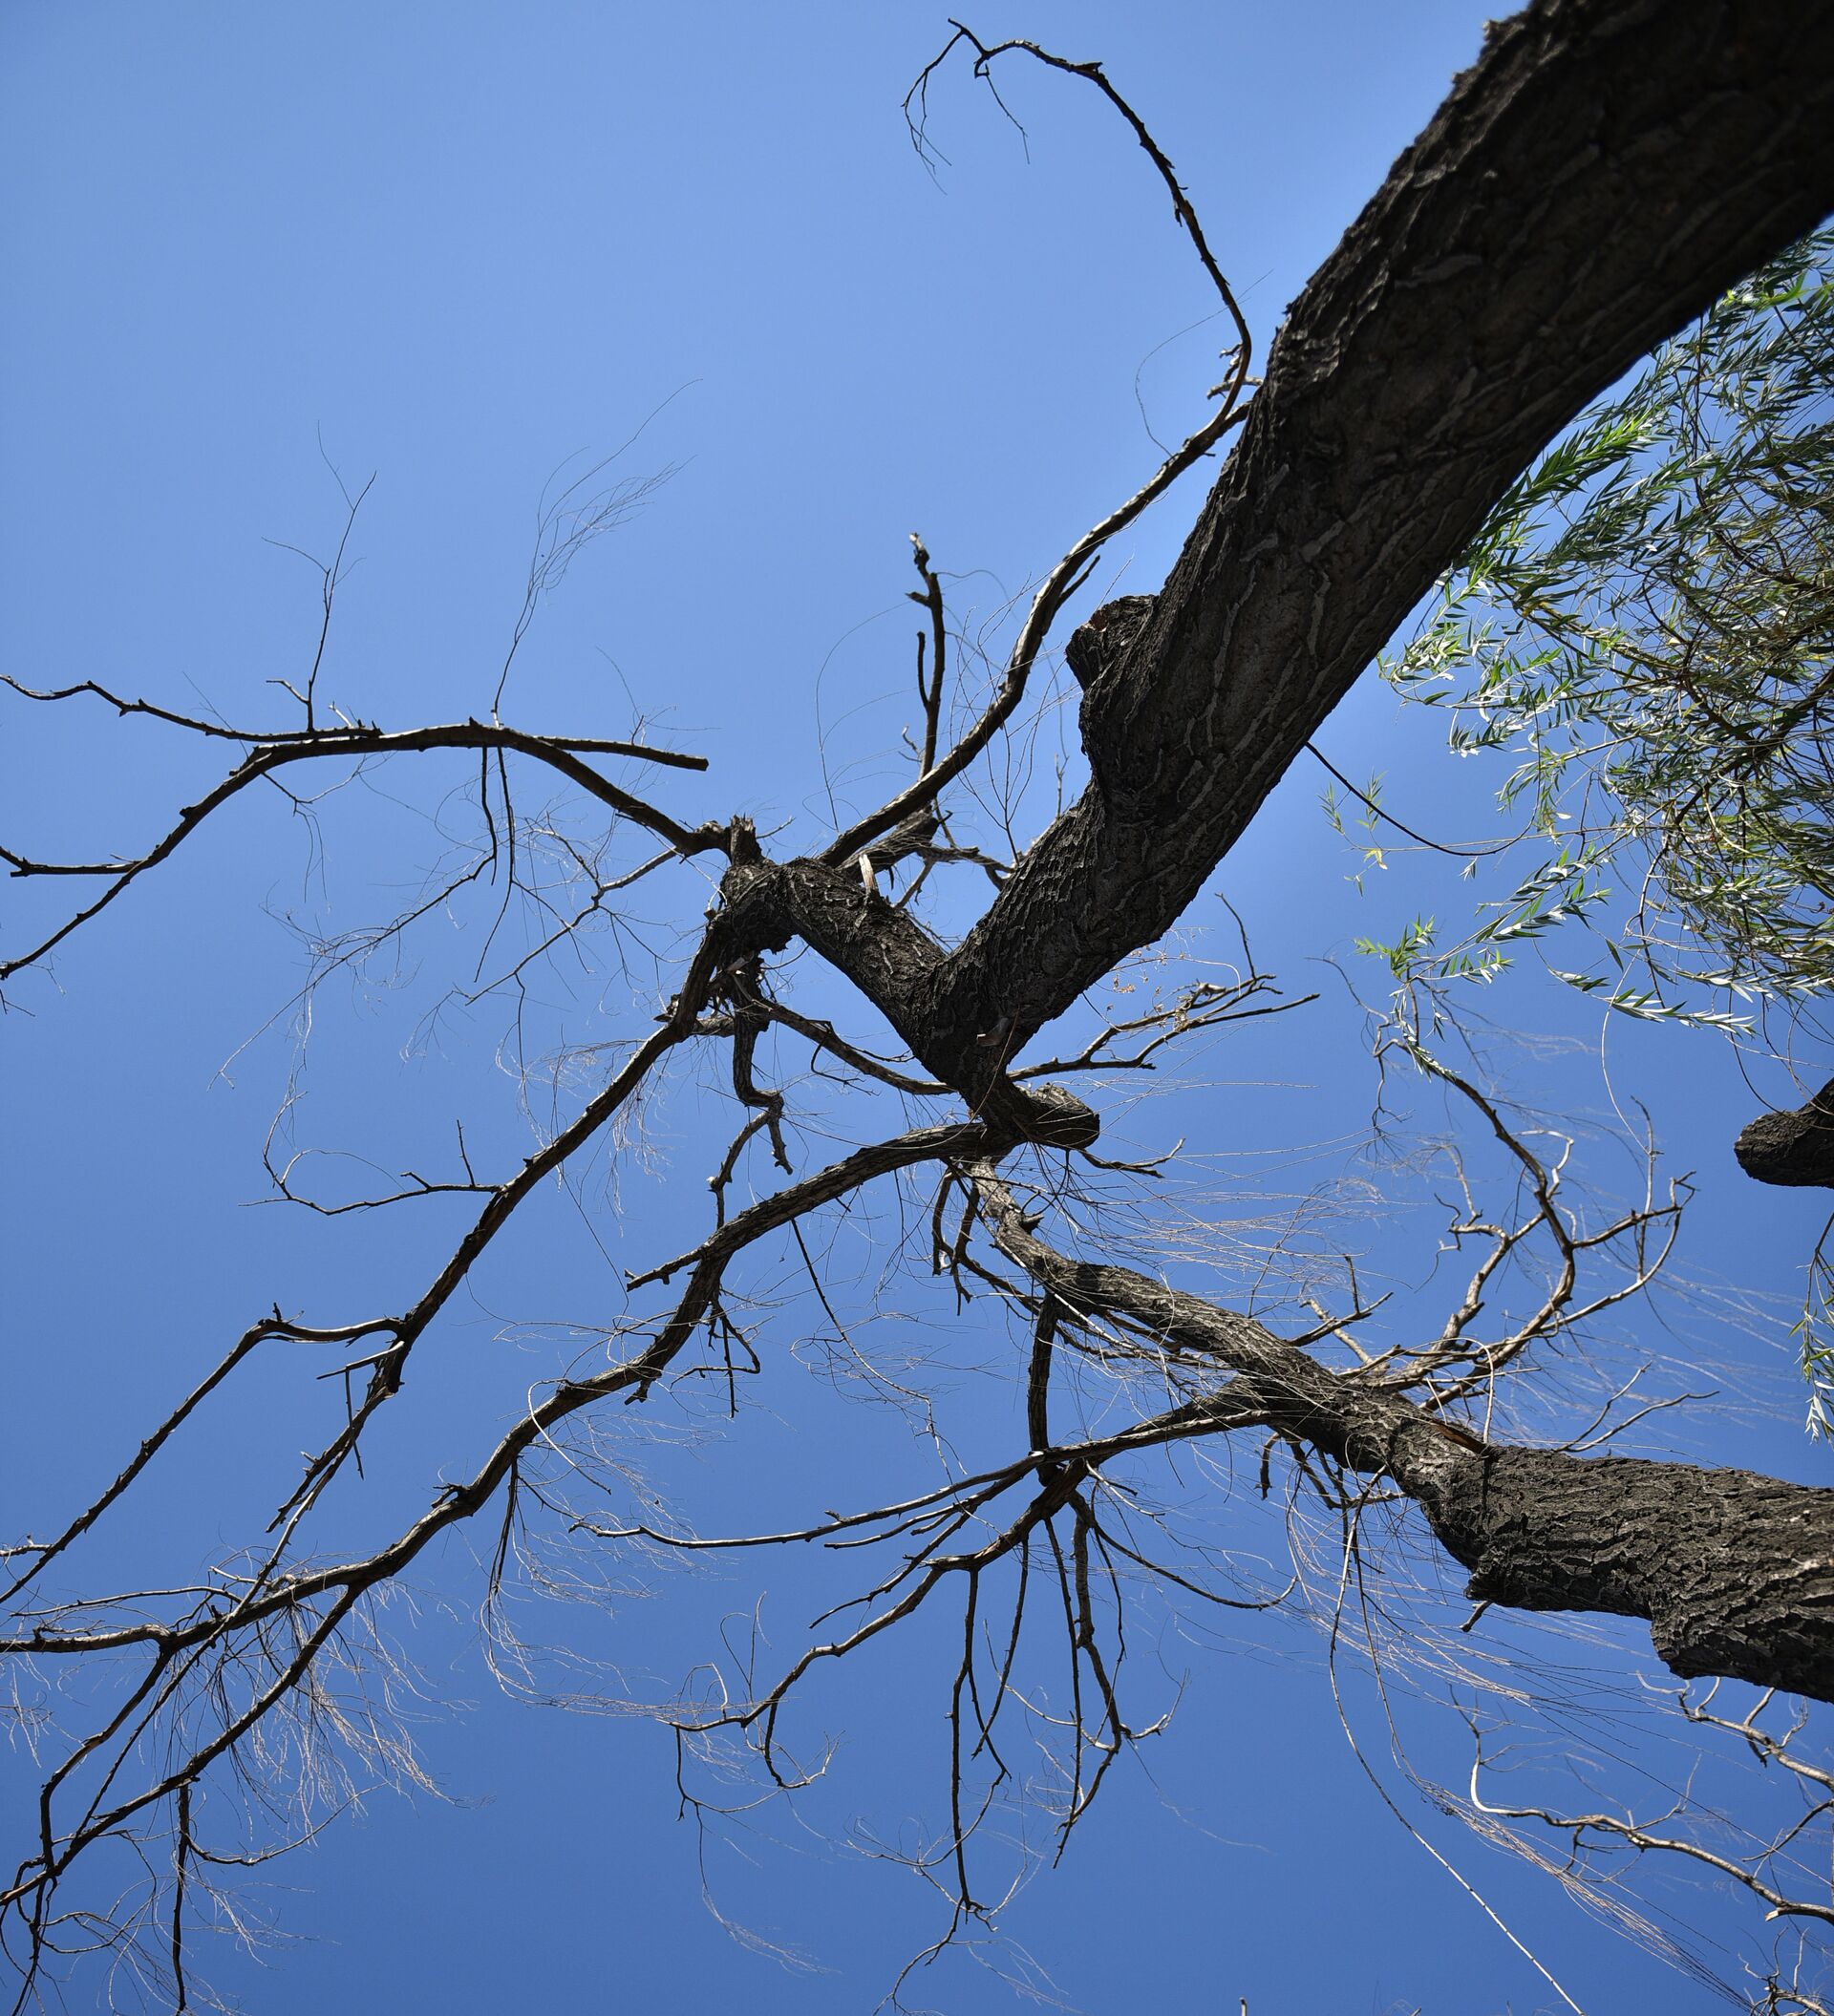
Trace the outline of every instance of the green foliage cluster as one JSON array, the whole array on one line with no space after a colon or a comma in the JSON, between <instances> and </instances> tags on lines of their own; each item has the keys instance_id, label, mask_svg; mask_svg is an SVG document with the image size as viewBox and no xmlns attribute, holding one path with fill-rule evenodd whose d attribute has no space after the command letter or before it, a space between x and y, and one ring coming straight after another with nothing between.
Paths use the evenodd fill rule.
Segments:
<instances>
[{"instance_id":1,"label":"green foliage cluster","mask_svg":"<svg viewBox=\"0 0 1834 2016\"><path fill-rule=\"evenodd\" d=\"M1455 752L1506 751L1516 758L1501 797L1553 852L1460 948L1431 961L1440 978L1488 978L1504 962L1503 942L1582 916L1604 949L1588 970L1559 976L1634 1015L1709 1024L1741 1035L1780 1008L1792 1026L1834 988L1834 246L1824 230L1726 295L1700 322L1658 351L1628 390L1593 409L1512 488L1446 581L1427 620L1382 669L1403 695L1448 710ZM1418 972L1423 946L1417 932L1406 964Z\"/></svg>"},{"instance_id":2,"label":"green foliage cluster","mask_svg":"<svg viewBox=\"0 0 1834 2016\"><path fill-rule=\"evenodd\" d=\"M1506 898L1484 902L1458 944L1442 948L1432 919L1416 919L1393 944L1366 940L1360 948L1387 960L1398 983L1394 1024L1405 1034L1441 1027L1448 984L1495 980L1522 944L1580 922L1601 950L1585 970L1548 970L1623 1013L1717 1029L1739 1040L1788 1040L1834 991L1834 229L1824 229L1723 297L1698 323L1658 351L1627 390L1590 410L1507 494L1454 569L1411 641L1381 668L1405 698L1447 710L1454 753L1505 752L1513 759L1499 796L1544 853ZM1815 1432L1834 1437L1834 1219L1813 1256L1798 1337Z\"/></svg>"}]
</instances>

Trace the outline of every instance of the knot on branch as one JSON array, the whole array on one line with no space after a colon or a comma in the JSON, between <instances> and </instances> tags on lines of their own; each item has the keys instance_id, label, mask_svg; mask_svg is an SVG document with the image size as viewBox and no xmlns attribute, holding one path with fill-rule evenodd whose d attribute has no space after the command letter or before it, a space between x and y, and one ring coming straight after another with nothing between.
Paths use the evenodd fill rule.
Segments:
<instances>
[{"instance_id":1,"label":"knot on branch","mask_svg":"<svg viewBox=\"0 0 1834 2016\"><path fill-rule=\"evenodd\" d=\"M1780 1186L1834 1186L1834 1080L1830 1082L1801 1108L1787 1112L1767 1114L1750 1123L1736 1139L1735 1154L1745 1173L1757 1180Z\"/></svg>"},{"instance_id":2,"label":"knot on branch","mask_svg":"<svg viewBox=\"0 0 1834 2016\"><path fill-rule=\"evenodd\" d=\"M1072 635L1065 648L1065 662L1085 692L1116 668L1144 627L1158 598L1141 594L1120 597L1098 607Z\"/></svg>"},{"instance_id":3,"label":"knot on branch","mask_svg":"<svg viewBox=\"0 0 1834 2016\"><path fill-rule=\"evenodd\" d=\"M1073 633L1065 649L1065 660L1082 690L1078 727L1080 737L1098 788L1105 793L1118 789L1120 760L1132 736L1125 699L1129 687L1121 676L1122 668L1153 617L1159 598L1134 594L1102 605Z\"/></svg>"}]
</instances>

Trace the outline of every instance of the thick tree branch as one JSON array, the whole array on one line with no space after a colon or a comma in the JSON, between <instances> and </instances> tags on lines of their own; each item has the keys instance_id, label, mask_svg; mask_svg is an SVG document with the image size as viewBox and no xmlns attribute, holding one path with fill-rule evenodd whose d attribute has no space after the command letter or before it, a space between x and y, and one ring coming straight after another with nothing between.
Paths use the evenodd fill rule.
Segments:
<instances>
[{"instance_id":1,"label":"thick tree branch","mask_svg":"<svg viewBox=\"0 0 1834 2016\"><path fill-rule=\"evenodd\" d=\"M1535 452L1636 358L1834 206L1834 9L1688 0L1550 0L1493 28L1484 51L1292 308L1240 440L1136 646L1083 699L1091 786L1021 862L980 924L932 977L925 1015L935 1042L952 1047L1006 1018L1022 1042L1124 956L1167 929L1316 730Z\"/></svg>"},{"instance_id":2,"label":"thick tree branch","mask_svg":"<svg viewBox=\"0 0 1834 2016\"><path fill-rule=\"evenodd\" d=\"M1251 1320L1121 1266L1073 1260L1040 1240L991 1166L972 1172L997 1245L1052 1297L1076 1313L1118 1312L1188 1353L1208 1358L1234 1375L1220 1397L1231 1411L1263 1420L1360 1474L1385 1474L1422 1508L1439 1541L1469 1572L1472 1599L1533 1611L1599 1611L1649 1620L1655 1651L1682 1678L1721 1675L1834 1701L1834 1494L1741 1471L1496 1445L1482 1441L1354 1372L1334 1372ZM1205 1413L1206 1397L1174 1411L1179 1421Z\"/></svg>"}]
</instances>

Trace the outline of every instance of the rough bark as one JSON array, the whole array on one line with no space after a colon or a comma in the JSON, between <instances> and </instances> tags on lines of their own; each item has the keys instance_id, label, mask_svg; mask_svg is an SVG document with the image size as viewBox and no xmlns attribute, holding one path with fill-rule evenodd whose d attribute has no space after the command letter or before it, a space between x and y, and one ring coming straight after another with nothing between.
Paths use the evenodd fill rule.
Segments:
<instances>
[{"instance_id":1,"label":"rough bark","mask_svg":"<svg viewBox=\"0 0 1834 2016\"><path fill-rule=\"evenodd\" d=\"M1591 398L1730 285L1834 209L1834 6L1741 0L1548 0L1503 23L1290 311L1242 435L1149 616L1137 597L1111 605L1117 630L1073 638L1091 783L1034 847L961 947L949 953L886 904L873 914L855 876L799 861L769 905L865 991L929 1069L977 1101L1001 1098L997 1067L1124 956L1162 936L1248 823L1296 755L1535 454Z\"/></svg>"},{"instance_id":2,"label":"rough bark","mask_svg":"<svg viewBox=\"0 0 1834 2016\"><path fill-rule=\"evenodd\" d=\"M1532 1610L1599 1611L1648 1619L1657 1655L1680 1677L1724 1675L1834 1701L1834 1495L1740 1471L1612 1457L1587 1458L1520 1448L1491 1450L1478 1462L1454 1465L1426 1506L1437 1537L1471 1573L1472 1598Z\"/></svg>"},{"instance_id":3,"label":"rough bark","mask_svg":"<svg viewBox=\"0 0 1834 2016\"><path fill-rule=\"evenodd\" d=\"M1005 1018L1027 1038L1127 954L1163 934L1312 735L1535 453L1586 404L1657 342L1834 207L1834 7L1751 0L1552 0L1493 28L1487 47L1291 308L1244 431L1139 642L1084 696L1082 732L1093 774L1087 792L1026 857L975 931L931 976L921 1016L930 1039L950 1048Z\"/></svg>"},{"instance_id":4,"label":"rough bark","mask_svg":"<svg viewBox=\"0 0 1834 2016\"><path fill-rule=\"evenodd\" d=\"M1779 1186L1834 1186L1834 1083L1833 1079L1799 1110L1763 1114L1742 1130L1734 1147L1742 1169L1756 1179Z\"/></svg>"},{"instance_id":5,"label":"rough bark","mask_svg":"<svg viewBox=\"0 0 1834 2016\"><path fill-rule=\"evenodd\" d=\"M1084 1103L1061 1088L1021 1089L1004 1074L1014 1047L1005 1025L938 1033L921 1011L925 987L945 954L937 942L912 916L865 886L860 876L809 859L778 863L763 858L747 824L734 827L733 862L722 881L721 954L723 959L779 949L798 937L848 978L898 1031L923 1064L966 1098L972 1113L1013 1140L1028 1138L1064 1147L1086 1146L1098 1133L1098 1118Z\"/></svg>"},{"instance_id":6,"label":"rough bark","mask_svg":"<svg viewBox=\"0 0 1834 2016\"><path fill-rule=\"evenodd\" d=\"M1606 1613L1647 1620L1655 1652L1678 1677L1723 1675L1834 1702L1834 1491L1799 1486L1749 1472L1491 1444L1354 1371L1337 1373L1255 1322L1122 1266L1072 1260L1038 1239L991 1169L979 1177L1001 1249L1073 1311L1122 1313L1186 1356L1206 1359L1235 1374L1217 1393L1162 1418L1162 1431L1195 1433L1262 1422L1365 1475L1384 1474L1421 1507L1438 1540L1469 1572L1472 1600L1528 1610Z\"/></svg>"},{"instance_id":7,"label":"rough bark","mask_svg":"<svg viewBox=\"0 0 1834 2016\"><path fill-rule=\"evenodd\" d=\"M826 929L818 948L864 987L927 1067L977 1099L999 1096L996 1067L1124 958L1169 929L1309 740L1538 451L1592 398L1712 299L1834 209L1834 5L1764 0L1548 0L1491 28L1484 50L1291 308L1241 435L1161 595L1113 603L1072 640L1089 786L1032 849L959 949L948 953L914 926ZM830 923L859 880L808 862L782 904ZM887 937L897 936L896 974L878 971Z\"/></svg>"}]
</instances>

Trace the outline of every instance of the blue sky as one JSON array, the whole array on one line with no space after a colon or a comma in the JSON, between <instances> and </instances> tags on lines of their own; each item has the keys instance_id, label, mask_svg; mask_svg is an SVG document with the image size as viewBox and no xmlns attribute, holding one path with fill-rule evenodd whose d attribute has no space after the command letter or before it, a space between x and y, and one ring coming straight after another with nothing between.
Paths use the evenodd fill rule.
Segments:
<instances>
[{"instance_id":1,"label":"blue sky","mask_svg":"<svg viewBox=\"0 0 1834 2016\"><path fill-rule=\"evenodd\" d=\"M238 719L280 720L317 635L316 576L288 546L329 552L351 487L371 476L324 680L341 706L392 726L487 711L519 605L544 488L629 442L618 471L667 477L631 520L580 558L519 652L504 714L528 727L617 735L636 714L712 769L667 784L681 817L751 811L787 851L883 783L909 708L908 533L924 533L964 624L984 621L1138 481L1200 412L1220 339L1203 284L1145 163L1090 95L1038 74L1002 79L1026 142L958 70L934 90L935 177L909 148L899 101L948 24L919 6L65 7L16 0L0 20L6 299L0 318L6 668L39 686L96 680ZM327 804L319 833L279 802L247 806L66 948L6 1022L7 1412L0 1525L42 1531L70 1511L250 1317L275 1300L338 1320L399 1294L449 1242L450 1217L317 1221L249 1206L275 1106L294 1090L293 1137L404 1167L448 1152L455 1114L478 1154L525 1154L500 1004L426 1028L427 1002L477 957L477 937L434 933L370 987L322 993L303 1071L291 1040L306 931L349 930L402 901L458 825L465 767L425 759ZM676 1816L669 1739L649 1724L505 1701L475 1651L476 1563L459 1546L430 1565L395 1626L425 1666L417 1736L448 1800L379 1796L256 1882L283 1935L260 1965L213 1950L203 1970L256 2010L865 2011L939 1926L934 1896L855 1843L934 1826L945 1644L936 1634L818 1691L809 1725L842 1743L819 1793L705 1841ZM1351 1754L1309 1627L1143 1622L1180 1715L1007 1915L1006 1931L1077 2008L1301 2015L1543 2008L1553 1993L1390 1814ZM1264 347L1285 308L1479 45L1480 4L1102 7L1005 3L974 25L1103 60L1173 154ZM1374 1087L1337 961L1408 914L1414 883L1358 893L1310 777L1294 776L1218 879L1291 991L1324 990L1318 1014L1206 1054L1175 1102L1145 1101L1115 1133L1157 1153L1182 1134L1207 1181L1297 1189L1324 1165L1282 1154L1356 1132ZM608 1264L693 1243L722 1114L691 1088L658 1117L656 1159L539 1212L489 1264L333 1534L357 1536L467 1461L551 1363L557 1330L603 1305ZM1752 1097L1706 1038L1611 1035L1612 1092L1648 1100L1674 1167L1699 1172L1688 1268L1784 1299L1820 1221L1812 1199L1748 1192L1725 1150ZM907 1444L794 1362L725 1442L670 1415L651 1454L711 1534L867 1498ZM132 849L212 774L212 755L105 711L15 707L0 745L7 841L51 855ZM303 1442L299 1367L260 1367L84 1565L96 1581L170 1573L238 1539ZM1445 1827L1404 1787L1395 1795L1588 2010L1722 2005L1580 1915L1550 1882ZM678 1678L760 1592L798 1618L809 1585L777 1560L709 1578L627 1577L604 1623L562 1610L540 1621L639 1674ZM1823 1482L1825 1458L1797 1433L1781 1299L1751 1323L1661 1340L1731 1397L1683 1446ZM1449 773L1436 726L1357 693L1321 737L1335 761L1455 838L1483 825L1482 780ZM1564 1000L1530 1011L1585 1052L1522 1053L1531 1096L1602 1112L1596 1027ZM1092 594L1158 585L1200 501L1190 479L1107 557ZM654 1007L608 980L542 997L549 1039L585 1044ZM911 1999L961 2016L1016 2005L999 1978L957 1957L929 1969ZM1522 1643L1623 1688L1647 1642L1629 1629ZM1012 1381L963 1369L952 1395L965 1446L1011 1432ZM686 871L637 924L663 946L700 908ZM1392 1786L1379 1702L1353 1682L1351 1726ZM1431 1769L1458 1770L1442 1721L1397 1708ZM17 1751L6 1764L10 1839L32 1778ZM790 1971L710 1912L718 1913L820 1969ZM1636 1709L1600 1738L1643 1758ZM1685 1905L1708 1942L1732 1936L1708 1904ZM1418 1280L1433 1241L1383 1263ZM9 892L7 941L37 913Z\"/></svg>"}]
</instances>

